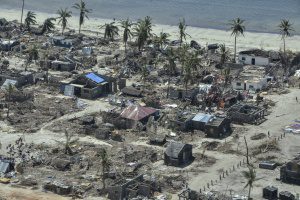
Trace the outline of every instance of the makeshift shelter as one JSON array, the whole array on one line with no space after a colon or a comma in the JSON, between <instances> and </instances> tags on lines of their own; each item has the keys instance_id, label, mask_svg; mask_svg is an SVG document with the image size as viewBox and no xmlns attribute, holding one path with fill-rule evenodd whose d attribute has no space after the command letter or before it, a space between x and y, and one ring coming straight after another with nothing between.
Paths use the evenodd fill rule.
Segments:
<instances>
[{"instance_id":1,"label":"makeshift shelter","mask_svg":"<svg viewBox=\"0 0 300 200\"><path fill-rule=\"evenodd\" d=\"M205 132L207 136L207 137L216 138L222 138L231 134L232 131L231 126L231 120L227 118L221 117L216 117L211 120L205 125Z\"/></svg>"},{"instance_id":2,"label":"makeshift shelter","mask_svg":"<svg viewBox=\"0 0 300 200\"><path fill-rule=\"evenodd\" d=\"M133 104L124 109L120 115L123 118L125 118L129 120L136 121L147 122L149 117L152 116L157 116L158 114L158 110L155 109L150 107L142 107L141 105L137 104Z\"/></svg>"},{"instance_id":3,"label":"makeshift shelter","mask_svg":"<svg viewBox=\"0 0 300 200\"><path fill-rule=\"evenodd\" d=\"M141 97L142 95L142 91L135 88L131 86L127 86L129 87L126 87L121 90L124 95L126 95L136 97Z\"/></svg>"},{"instance_id":4,"label":"makeshift shelter","mask_svg":"<svg viewBox=\"0 0 300 200\"><path fill-rule=\"evenodd\" d=\"M94 99L99 97L110 93L114 91L116 91L117 85L116 81L114 78L106 76L91 72L92 73L86 73L78 76L77 78L73 79L69 79L62 81L61 80L61 84L60 88L61 92L68 96L75 96L88 99Z\"/></svg>"},{"instance_id":5,"label":"makeshift shelter","mask_svg":"<svg viewBox=\"0 0 300 200\"><path fill-rule=\"evenodd\" d=\"M0 173L3 173L4 174L9 172L13 170L14 168L14 164L13 160L9 159L2 159L1 157L0 162Z\"/></svg>"},{"instance_id":6,"label":"makeshift shelter","mask_svg":"<svg viewBox=\"0 0 300 200\"><path fill-rule=\"evenodd\" d=\"M299 156L295 158L281 167L280 170L280 178L283 182L288 183L300 185L300 156Z\"/></svg>"},{"instance_id":7,"label":"makeshift shelter","mask_svg":"<svg viewBox=\"0 0 300 200\"><path fill-rule=\"evenodd\" d=\"M193 129L200 130L204 131L205 130L205 126L210 120L214 118L214 116L209 114L202 113L198 113L192 120L192 123Z\"/></svg>"},{"instance_id":8,"label":"makeshift shelter","mask_svg":"<svg viewBox=\"0 0 300 200\"><path fill-rule=\"evenodd\" d=\"M173 141L168 145L164 154L164 163L167 165L169 165L177 167L184 166L192 162L193 158L192 153L192 145L190 144L184 144L179 142L175 142Z\"/></svg>"},{"instance_id":9,"label":"makeshift shelter","mask_svg":"<svg viewBox=\"0 0 300 200\"><path fill-rule=\"evenodd\" d=\"M0 84L1 86L7 84L11 83L12 84L17 87L21 87L27 84L33 84L34 82L34 77L32 72L26 71L7 71L4 73L0 74Z\"/></svg>"}]
</instances>

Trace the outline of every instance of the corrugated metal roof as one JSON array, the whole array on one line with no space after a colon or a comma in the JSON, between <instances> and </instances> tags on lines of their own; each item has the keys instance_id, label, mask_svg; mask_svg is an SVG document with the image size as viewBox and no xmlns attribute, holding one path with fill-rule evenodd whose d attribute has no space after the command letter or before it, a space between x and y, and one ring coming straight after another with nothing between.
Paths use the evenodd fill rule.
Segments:
<instances>
[{"instance_id":1,"label":"corrugated metal roof","mask_svg":"<svg viewBox=\"0 0 300 200\"><path fill-rule=\"evenodd\" d=\"M9 171L10 163L4 162L0 162L0 172L3 173L7 173Z\"/></svg>"},{"instance_id":2,"label":"corrugated metal roof","mask_svg":"<svg viewBox=\"0 0 300 200\"><path fill-rule=\"evenodd\" d=\"M94 73L88 73L90 74L86 74L86 77L90 79L98 84L104 82L105 80L99 76Z\"/></svg>"},{"instance_id":3,"label":"corrugated metal roof","mask_svg":"<svg viewBox=\"0 0 300 200\"><path fill-rule=\"evenodd\" d=\"M155 113L157 110L153 108L147 107L143 107L138 104L139 105L131 105L124 109L121 114L121 117L133 120L138 121L145 118L146 117Z\"/></svg>"},{"instance_id":4,"label":"corrugated metal roof","mask_svg":"<svg viewBox=\"0 0 300 200\"><path fill-rule=\"evenodd\" d=\"M215 116L211 115L202 113L198 113L192 120L193 121L195 121L207 123Z\"/></svg>"},{"instance_id":5,"label":"corrugated metal roof","mask_svg":"<svg viewBox=\"0 0 300 200\"><path fill-rule=\"evenodd\" d=\"M17 82L16 80L6 79L2 86L1 85L1 89L5 89L11 84L13 86L14 86L18 83Z\"/></svg>"}]
</instances>

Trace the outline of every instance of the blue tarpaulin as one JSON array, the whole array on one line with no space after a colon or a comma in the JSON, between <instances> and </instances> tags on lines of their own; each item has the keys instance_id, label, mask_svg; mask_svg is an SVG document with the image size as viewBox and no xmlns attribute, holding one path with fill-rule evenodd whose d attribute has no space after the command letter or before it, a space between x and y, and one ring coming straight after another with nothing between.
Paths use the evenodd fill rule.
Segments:
<instances>
[{"instance_id":1,"label":"blue tarpaulin","mask_svg":"<svg viewBox=\"0 0 300 200\"><path fill-rule=\"evenodd\" d=\"M85 76L98 84L104 82L105 80L97 75L93 73L90 73Z\"/></svg>"}]
</instances>

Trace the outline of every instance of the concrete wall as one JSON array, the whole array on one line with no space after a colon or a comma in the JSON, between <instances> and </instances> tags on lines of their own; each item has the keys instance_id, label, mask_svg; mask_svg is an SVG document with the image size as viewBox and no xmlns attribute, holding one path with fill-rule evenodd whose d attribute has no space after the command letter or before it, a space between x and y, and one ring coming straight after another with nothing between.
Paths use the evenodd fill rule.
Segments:
<instances>
[{"instance_id":1,"label":"concrete wall","mask_svg":"<svg viewBox=\"0 0 300 200\"><path fill-rule=\"evenodd\" d=\"M248 65L252 65L252 59L255 59L255 63L254 65L261 65L263 66L271 64L270 63L269 58L262 57L256 56L247 55L239 54L238 59L239 59L239 63L247 64ZM245 58L245 60L242 59Z\"/></svg>"},{"instance_id":2,"label":"concrete wall","mask_svg":"<svg viewBox=\"0 0 300 200\"><path fill-rule=\"evenodd\" d=\"M262 78L258 81L247 81L245 84L243 80L233 80L231 83L232 88L236 90L245 90L243 89L250 90L260 90L267 85L267 78ZM245 89L245 85L246 83L246 87ZM241 84L238 84L239 83Z\"/></svg>"}]
</instances>

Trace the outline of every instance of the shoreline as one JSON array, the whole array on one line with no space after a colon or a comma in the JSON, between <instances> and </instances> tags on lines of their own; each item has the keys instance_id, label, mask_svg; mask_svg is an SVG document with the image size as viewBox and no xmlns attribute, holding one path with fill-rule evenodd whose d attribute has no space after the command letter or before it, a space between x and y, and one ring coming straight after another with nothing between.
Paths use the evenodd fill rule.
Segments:
<instances>
[{"instance_id":1,"label":"shoreline","mask_svg":"<svg viewBox=\"0 0 300 200\"><path fill-rule=\"evenodd\" d=\"M279 34L273 33L254 32L250 32L246 31L244 37L242 36L237 38L237 51L240 51L255 48L263 49L268 50L279 50L283 48L283 43ZM233 45L234 39L231 35L230 31L222 30L218 29L202 28L198 27L188 26L187 28L187 32L191 37L187 37L187 43L191 40L197 41L200 45L204 46L215 43L224 44L229 48L233 49ZM114 21L112 19L92 18L85 21L85 23L82 27L83 30L89 30L91 31L104 32L98 28L103 24ZM158 24L154 24L153 29L153 33L158 34L162 31L170 34L170 40L174 40L178 39L178 30L177 26ZM0 9L0 18L5 18L8 20L19 20L21 13L21 11L13 9ZM294 35L286 39L287 49L293 51L300 52L300 35ZM57 17L57 14L51 14L42 12L38 12L34 11L36 14L38 24L41 24L46 18L51 17ZM69 24L68 28L78 30L78 18L76 14L77 13L73 13L73 17L69 19ZM56 29L60 30L60 26L56 25ZM24 14L25 16L28 10L24 10Z\"/></svg>"}]
</instances>

